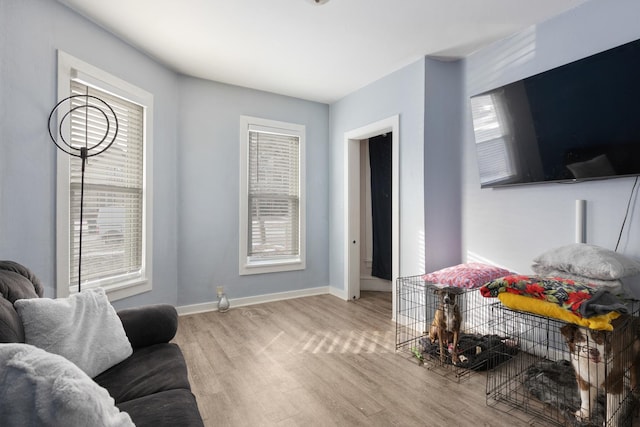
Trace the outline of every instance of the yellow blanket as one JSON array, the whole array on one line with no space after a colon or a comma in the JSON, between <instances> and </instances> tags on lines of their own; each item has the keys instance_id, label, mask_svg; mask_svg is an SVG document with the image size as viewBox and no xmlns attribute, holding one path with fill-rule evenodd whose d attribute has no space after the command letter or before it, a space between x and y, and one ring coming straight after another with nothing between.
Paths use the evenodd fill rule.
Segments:
<instances>
[{"instance_id":1,"label":"yellow blanket","mask_svg":"<svg viewBox=\"0 0 640 427\"><path fill-rule=\"evenodd\" d=\"M610 331L614 329L610 322L620 316L620 313L613 311L606 314L585 318L580 317L568 310L561 307L556 304L530 297L507 292L503 292L498 295L499 300L506 306L512 309L536 314L565 321L571 323L597 330L605 330Z\"/></svg>"}]
</instances>

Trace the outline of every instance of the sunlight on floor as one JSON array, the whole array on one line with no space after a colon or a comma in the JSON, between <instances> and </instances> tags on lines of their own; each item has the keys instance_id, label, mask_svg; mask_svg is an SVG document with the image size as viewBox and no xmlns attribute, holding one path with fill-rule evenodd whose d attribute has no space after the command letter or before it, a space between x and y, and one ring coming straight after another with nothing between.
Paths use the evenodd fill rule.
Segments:
<instances>
[{"instance_id":1,"label":"sunlight on floor","mask_svg":"<svg viewBox=\"0 0 640 427\"><path fill-rule=\"evenodd\" d=\"M394 342L395 334L393 331L363 331L346 330L342 331L329 331L307 332L291 350L291 353L313 353L311 354L323 353L327 354L334 353L344 354L377 353L384 353L395 352Z\"/></svg>"}]
</instances>

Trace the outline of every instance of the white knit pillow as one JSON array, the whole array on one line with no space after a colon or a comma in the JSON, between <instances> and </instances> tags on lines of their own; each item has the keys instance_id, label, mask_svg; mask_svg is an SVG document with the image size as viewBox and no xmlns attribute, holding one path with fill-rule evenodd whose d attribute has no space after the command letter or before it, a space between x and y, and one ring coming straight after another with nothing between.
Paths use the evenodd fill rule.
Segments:
<instances>
[{"instance_id":1,"label":"white knit pillow","mask_svg":"<svg viewBox=\"0 0 640 427\"><path fill-rule=\"evenodd\" d=\"M66 298L53 299L45 298L18 299L14 305L22 321L25 332L25 342L50 352L63 356L75 364L92 378L130 356L133 351L120 320L102 288L86 290Z\"/></svg>"},{"instance_id":2,"label":"white knit pillow","mask_svg":"<svg viewBox=\"0 0 640 427\"><path fill-rule=\"evenodd\" d=\"M559 270L588 278L607 280L616 280L625 277L640 274L640 263L626 256L610 250L593 245L578 243L552 249L543 253L534 259L533 269Z\"/></svg>"},{"instance_id":3,"label":"white knit pillow","mask_svg":"<svg viewBox=\"0 0 640 427\"><path fill-rule=\"evenodd\" d=\"M135 427L128 413L120 411L106 389L102 388L71 362L64 358L27 344L11 344L0 344L0 424L5 427L16 427L44 425L54 427L85 426L100 427Z\"/></svg>"}]
</instances>

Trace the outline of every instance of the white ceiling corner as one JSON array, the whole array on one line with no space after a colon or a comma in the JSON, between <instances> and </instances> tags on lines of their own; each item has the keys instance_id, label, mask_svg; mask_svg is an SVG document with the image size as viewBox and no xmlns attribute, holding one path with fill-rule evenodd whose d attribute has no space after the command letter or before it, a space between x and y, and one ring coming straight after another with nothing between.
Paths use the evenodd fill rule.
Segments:
<instances>
[{"instance_id":1,"label":"white ceiling corner","mask_svg":"<svg viewBox=\"0 0 640 427\"><path fill-rule=\"evenodd\" d=\"M425 56L448 58L462 57L487 44L515 33L585 2L585 0L333 0L318 6L314 0L108 0L57 0L176 71L187 75L325 103L331 103L362 87Z\"/></svg>"}]
</instances>

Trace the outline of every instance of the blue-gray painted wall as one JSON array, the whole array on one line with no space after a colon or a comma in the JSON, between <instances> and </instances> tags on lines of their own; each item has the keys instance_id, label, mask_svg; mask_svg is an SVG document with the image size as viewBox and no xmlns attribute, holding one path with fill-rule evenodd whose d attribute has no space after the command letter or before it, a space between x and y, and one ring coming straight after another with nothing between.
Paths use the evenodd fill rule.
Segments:
<instances>
[{"instance_id":1,"label":"blue-gray painted wall","mask_svg":"<svg viewBox=\"0 0 640 427\"><path fill-rule=\"evenodd\" d=\"M1 0L0 5L0 259L14 259L31 267L44 280L47 296L55 296L55 149L46 132L46 119L56 100L57 48L153 93L155 105L154 152L154 291L115 303L119 307L159 302L185 305L213 301L213 285L222 283L233 298L325 286L344 293L344 133L396 114L400 115L401 275L417 274L466 259L468 252L524 273L533 257L547 248L574 241L574 200L587 199L587 241L612 248L615 244L632 184L631 178L566 185L550 184L494 190L479 190L467 96L545 70L640 37L640 2L630 0L591 1L562 15L477 52L465 60L447 63L425 57L343 98L330 106L178 75L57 2L48 0ZM240 113L307 125L307 271L242 277L237 274L238 182L238 117ZM633 209L620 249L625 253L640 258L637 211Z\"/></svg>"},{"instance_id":2,"label":"blue-gray painted wall","mask_svg":"<svg viewBox=\"0 0 640 427\"><path fill-rule=\"evenodd\" d=\"M215 285L223 285L230 299L328 286L328 214L329 196L327 187L329 110L328 105L182 76L179 82L178 204L179 208L178 233L179 288L178 306L215 300ZM238 275L239 263L239 132L241 115L245 115L306 125L306 270L243 276Z\"/></svg>"},{"instance_id":3,"label":"blue-gray painted wall","mask_svg":"<svg viewBox=\"0 0 640 427\"><path fill-rule=\"evenodd\" d=\"M146 90L154 95L153 272L153 291L116 302L117 308L160 302L184 305L215 301L214 285L224 285L231 299L328 285L328 151L329 109L327 105L178 75L57 2L48 0L1 0L0 5L0 222L0 259L12 259L29 266L44 282L46 296L55 297L55 164L56 150L47 133L47 118L57 99L57 48ZM307 130L307 268L303 271L240 277L238 273L238 242L239 118L240 114L304 124Z\"/></svg>"},{"instance_id":4,"label":"blue-gray painted wall","mask_svg":"<svg viewBox=\"0 0 640 427\"><path fill-rule=\"evenodd\" d=\"M463 63L459 61L446 62L427 58L425 64L424 128L425 132L424 145L424 187L425 255L426 271L432 271L459 263L462 257L462 198L461 191L462 169L461 144L463 139L462 114L464 110L463 83Z\"/></svg>"},{"instance_id":5,"label":"blue-gray painted wall","mask_svg":"<svg viewBox=\"0 0 640 427\"><path fill-rule=\"evenodd\" d=\"M177 107L178 81L177 75L54 0L1 0L0 8L0 259L12 259L30 267L44 282L46 296L55 297L55 198L56 148L49 138L47 124L49 113L57 101L57 48L154 94L155 117L153 166L156 172L154 176L154 258L161 261L154 263L154 291L131 299L119 305L176 301L178 272L177 257L177 147L178 111Z\"/></svg>"},{"instance_id":6,"label":"blue-gray painted wall","mask_svg":"<svg viewBox=\"0 0 640 427\"><path fill-rule=\"evenodd\" d=\"M575 201L580 198L587 201L587 242L611 249L615 248L633 183L633 177L571 184L545 184L497 189L480 189L476 164L470 111L467 103L464 118L463 221L466 251L523 273L530 273L531 260L544 250L575 242ZM567 63L639 38L640 1L634 0L594 1L586 3L566 13L492 45L475 53L465 60L466 97ZM640 259L640 247L638 213L634 203L618 252Z\"/></svg>"},{"instance_id":7,"label":"blue-gray painted wall","mask_svg":"<svg viewBox=\"0 0 640 427\"><path fill-rule=\"evenodd\" d=\"M461 134L460 115L462 100L462 62L443 62L428 58L423 58L345 97L331 106L331 176L330 249L331 285L344 293L345 255L344 205L345 165L345 133L395 115L399 115L400 129L399 156L400 214L400 276L416 275L461 262L460 159Z\"/></svg>"}]
</instances>

